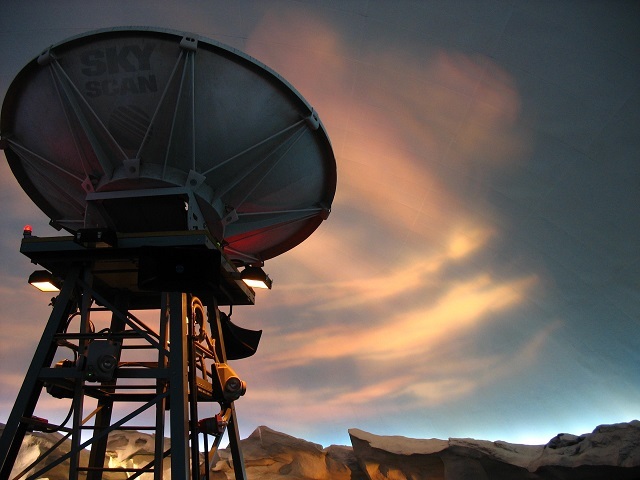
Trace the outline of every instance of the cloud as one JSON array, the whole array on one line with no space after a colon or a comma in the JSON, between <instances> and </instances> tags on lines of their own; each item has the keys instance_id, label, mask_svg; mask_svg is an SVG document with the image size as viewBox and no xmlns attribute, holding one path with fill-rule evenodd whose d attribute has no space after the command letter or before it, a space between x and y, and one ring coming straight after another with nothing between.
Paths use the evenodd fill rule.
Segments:
<instances>
[{"instance_id":1,"label":"cloud","mask_svg":"<svg viewBox=\"0 0 640 480\"><path fill-rule=\"evenodd\" d=\"M364 415L375 411L380 402L403 398L409 407L426 407L469 396L483 385L508 376L534 361L549 332L545 330L515 352L510 350L479 354L474 347L474 333L487 329L523 305L540 281L534 271L508 277L487 269L483 259L503 234L485 195L491 190L487 179L526 153L529 147L526 126L522 124L519 94L512 77L488 58L457 53L431 44L423 57L408 62L406 53L388 46L377 49L372 61L351 62L363 52L353 52L340 37L346 34L309 15L301 16L294 9L265 15L247 41L248 51L281 73L317 107L333 141L338 170L338 187L331 217L311 238L271 264L276 282L268 303L260 312L266 334L253 375L263 380L245 401L270 411L286 397L290 418L305 423L309 417L320 420L356 409ZM324 363L328 369L322 376L317 373ZM303 382L297 387L289 384L294 378Z\"/></svg>"},{"instance_id":2,"label":"cloud","mask_svg":"<svg viewBox=\"0 0 640 480\"><path fill-rule=\"evenodd\" d=\"M282 336L282 344L286 346L279 354L275 354L269 359L274 368L304 363L314 359L354 356L368 358L380 355L388 359L411 356L480 322L490 321L493 315L504 309L515 305L524 298L528 290L534 282L534 278L526 278L502 285L493 283L489 276L481 275L453 285L434 302L427 305L408 306L390 317L364 328L360 324L353 329L346 325L330 325Z\"/></svg>"},{"instance_id":3,"label":"cloud","mask_svg":"<svg viewBox=\"0 0 640 480\"><path fill-rule=\"evenodd\" d=\"M478 251L490 238L490 232L472 228L465 232L461 229L453 234L441 249L428 256L413 258L405 264L394 265L392 270L378 271L366 267L366 250L359 252L355 249L352 260L356 267L365 266L362 270L345 264L344 258L326 253L336 251L342 240L342 235L325 235L322 241L309 243L309 248L301 249L290 253L294 263L306 266L314 272L323 270L325 278L301 282L284 277L283 281L273 293L278 297L280 303L293 307L300 305L325 313L376 303L381 303L417 289L423 290L439 280L443 269L453 262L458 262Z\"/></svg>"},{"instance_id":4,"label":"cloud","mask_svg":"<svg viewBox=\"0 0 640 480\"><path fill-rule=\"evenodd\" d=\"M360 418L378 414L383 406L393 403L406 412L417 412L428 408L439 407L470 397L483 388L490 388L498 382L523 373L532 366L548 338L558 327L560 323L556 322L548 326L513 352L497 352L490 355L475 355L471 349L461 354L461 350L470 346L465 340L458 338L432 346L425 356L418 356L419 362L392 360L379 356L361 363L362 369L367 364L370 368L360 373L366 378L351 377L351 369L334 371L335 382L308 382L303 385L296 385L286 381L288 368L278 369L279 383L277 378L269 377L274 382L264 382L254 387L250 382L251 395L241 401L244 409L254 412L268 411L270 420L287 425L308 423L312 418L314 422L331 422L353 421L354 415ZM335 362L330 366L335 368Z\"/></svg>"}]
</instances>

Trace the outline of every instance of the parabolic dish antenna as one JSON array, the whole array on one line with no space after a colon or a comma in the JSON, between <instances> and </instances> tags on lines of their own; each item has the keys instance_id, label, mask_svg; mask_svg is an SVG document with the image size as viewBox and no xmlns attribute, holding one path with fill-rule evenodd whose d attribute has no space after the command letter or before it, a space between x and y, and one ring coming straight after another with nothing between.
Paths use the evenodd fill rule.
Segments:
<instances>
[{"instance_id":1,"label":"parabolic dish antenna","mask_svg":"<svg viewBox=\"0 0 640 480\"><path fill-rule=\"evenodd\" d=\"M336 166L330 142L317 114L294 88L268 67L240 52L217 42L171 31L135 27L102 30L78 36L49 48L25 67L10 86L2 109L1 124L2 144L13 173L26 193L56 226L75 233L79 228L108 227L119 233L192 230L208 230L223 246L230 258L246 264L261 262L287 251L306 239L328 216L336 185Z\"/></svg>"}]
</instances>

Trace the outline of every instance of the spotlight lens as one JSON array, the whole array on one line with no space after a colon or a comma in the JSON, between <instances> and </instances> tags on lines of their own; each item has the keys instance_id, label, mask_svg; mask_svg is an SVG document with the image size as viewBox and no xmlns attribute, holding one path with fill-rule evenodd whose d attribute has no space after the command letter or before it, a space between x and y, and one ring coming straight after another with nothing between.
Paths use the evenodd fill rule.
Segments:
<instances>
[{"instance_id":1,"label":"spotlight lens","mask_svg":"<svg viewBox=\"0 0 640 480\"><path fill-rule=\"evenodd\" d=\"M258 288L267 289L268 287L265 283L264 281L249 279L243 279L244 283L253 288Z\"/></svg>"},{"instance_id":2,"label":"spotlight lens","mask_svg":"<svg viewBox=\"0 0 640 480\"><path fill-rule=\"evenodd\" d=\"M59 292L60 290L54 285L49 282L32 282L31 285L32 285L39 290L43 292Z\"/></svg>"}]
</instances>

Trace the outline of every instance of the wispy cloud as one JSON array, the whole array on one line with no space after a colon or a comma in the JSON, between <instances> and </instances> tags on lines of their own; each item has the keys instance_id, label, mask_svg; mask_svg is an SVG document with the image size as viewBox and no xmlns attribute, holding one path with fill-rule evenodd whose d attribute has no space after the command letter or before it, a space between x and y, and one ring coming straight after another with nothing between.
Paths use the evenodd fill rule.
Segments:
<instances>
[{"instance_id":1,"label":"wispy cloud","mask_svg":"<svg viewBox=\"0 0 640 480\"><path fill-rule=\"evenodd\" d=\"M491 272L481 261L503 234L484 195L489 189L486 178L525 153L529 145L520 119L520 99L512 78L488 58L455 53L433 45L425 57L406 62L407 53L390 47L378 49L368 62L349 62L357 54L343 43L338 32L319 20L288 9L280 15L267 14L247 41L248 51L283 73L311 102L320 101L319 111L331 135L338 161L338 188L331 218L307 241L286 254L286 259L274 263L279 274L266 313L269 318L300 317L300 321L265 322L265 341L254 374L271 380L252 389L250 403L272 409L286 397L289 417L303 422L311 416L318 421L340 413L342 405L351 405L364 414L385 399L401 397L414 406L435 405L469 395L495 378L512 375L528 362L533 362L549 332L543 331L520 348L479 355L473 348L473 333L492 326L524 303L540 281L534 271L514 277ZM300 387L287 384L287 372L312 371L325 363L337 369L332 383L315 383L311 377ZM339 371L340 361L353 366L349 379ZM446 348L458 344L458 352ZM289 25L286 36L279 33ZM483 208L482 218L474 213Z\"/></svg>"},{"instance_id":2,"label":"wispy cloud","mask_svg":"<svg viewBox=\"0 0 640 480\"><path fill-rule=\"evenodd\" d=\"M395 314L383 319L377 319L368 326L330 325L282 336L283 351L273 354L269 360L273 368L305 363L313 359L332 358L351 356L366 358L380 355L388 359L395 359L399 357L410 357L438 342L463 331L479 322L486 322L505 308L512 307L522 300L528 290L534 282L534 278L526 278L502 285L493 283L490 277L482 275L453 285L439 298L427 305L406 306Z\"/></svg>"}]
</instances>

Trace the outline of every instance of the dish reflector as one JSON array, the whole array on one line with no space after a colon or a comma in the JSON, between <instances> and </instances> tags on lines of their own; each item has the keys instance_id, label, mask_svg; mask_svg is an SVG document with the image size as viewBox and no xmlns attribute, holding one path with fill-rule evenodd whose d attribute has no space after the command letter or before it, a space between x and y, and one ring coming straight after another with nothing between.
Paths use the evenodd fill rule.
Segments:
<instances>
[{"instance_id":1,"label":"dish reflector","mask_svg":"<svg viewBox=\"0 0 640 480\"><path fill-rule=\"evenodd\" d=\"M29 63L10 85L2 110L1 125L2 143L12 171L27 194L55 225L75 233L79 228L108 227L120 233L193 229L207 229L223 246L228 256L244 264L258 263L289 250L307 238L329 214L336 187L336 165L328 136L316 113L293 87L271 69L245 54L211 40L159 29L121 28L87 33L53 46Z\"/></svg>"}]
</instances>

